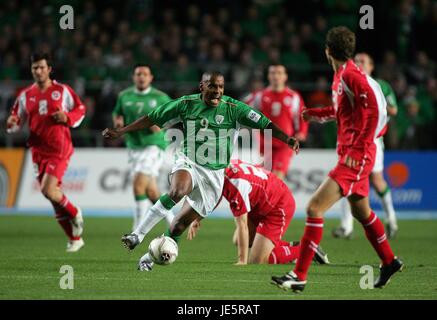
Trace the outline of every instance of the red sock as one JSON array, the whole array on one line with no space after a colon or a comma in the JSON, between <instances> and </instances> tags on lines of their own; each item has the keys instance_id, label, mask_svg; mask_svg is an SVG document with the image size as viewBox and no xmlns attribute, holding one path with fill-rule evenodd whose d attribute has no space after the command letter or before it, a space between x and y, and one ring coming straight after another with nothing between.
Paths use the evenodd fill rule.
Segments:
<instances>
[{"instance_id":1,"label":"red sock","mask_svg":"<svg viewBox=\"0 0 437 320\"><path fill-rule=\"evenodd\" d=\"M299 257L300 245L295 246L291 246L288 242L288 245L284 245L276 246L272 251L269 257L269 264L285 264L290 263L297 259Z\"/></svg>"},{"instance_id":2,"label":"red sock","mask_svg":"<svg viewBox=\"0 0 437 320\"><path fill-rule=\"evenodd\" d=\"M68 199L64 194L59 204L71 218L74 218L77 214L78 210Z\"/></svg>"},{"instance_id":3,"label":"red sock","mask_svg":"<svg viewBox=\"0 0 437 320\"><path fill-rule=\"evenodd\" d=\"M368 239L371 243L373 247L382 261L384 265L390 264L394 260L394 255L390 246L387 240L383 224L372 210L369 218L361 222L365 230L366 235Z\"/></svg>"},{"instance_id":4,"label":"red sock","mask_svg":"<svg viewBox=\"0 0 437 320\"><path fill-rule=\"evenodd\" d=\"M70 221L70 217L66 214L65 213L62 207L58 204L52 202L52 204L55 210L55 217L57 221L64 231L67 236L70 240L79 240L81 236L77 237L74 237L72 233L72 226Z\"/></svg>"},{"instance_id":5,"label":"red sock","mask_svg":"<svg viewBox=\"0 0 437 320\"><path fill-rule=\"evenodd\" d=\"M308 217L306 221L305 231L300 243L300 249L299 258L294 269L294 273L298 276L300 280L306 280L308 271L313 259L315 251L319 244L322 238L323 230L323 218L312 218Z\"/></svg>"},{"instance_id":6,"label":"red sock","mask_svg":"<svg viewBox=\"0 0 437 320\"><path fill-rule=\"evenodd\" d=\"M285 241L283 240L279 240L278 244L276 245L279 246L290 246L290 242Z\"/></svg>"}]
</instances>

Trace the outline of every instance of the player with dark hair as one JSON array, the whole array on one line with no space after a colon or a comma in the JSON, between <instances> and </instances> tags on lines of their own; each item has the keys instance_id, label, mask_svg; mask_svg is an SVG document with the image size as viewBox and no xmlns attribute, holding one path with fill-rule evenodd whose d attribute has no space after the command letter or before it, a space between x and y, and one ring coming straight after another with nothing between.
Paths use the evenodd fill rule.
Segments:
<instances>
[{"instance_id":1,"label":"player with dark hair","mask_svg":"<svg viewBox=\"0 0 437 320\"><path fill-rule=\"evenodd\" d=\"M37 179L40 184L42 193L51 203L56 214L56 218L68 237L67 252L76 252L85 244L81 237L83 230L83 218L80 208L72 204L61 190L62 179L74 150L72 144L70 128L77 128L85 117L85 107L75 92L68 85L62 84L50 78L52 67L49 54L37 53L31 56L31 71L35 82L21 91L18 96L7 120L8 133L17 131L27 122L29 126L30 134L28 141L31 151Z\"/></svg>"},{"instance_id":2,"label":"player with dark hair","mask_svg":"<svg viewBox=\"0 0 437 320\"><path fill-rule=\"evenodd\" d=\"M152 206L138 227L133 233L123 236L122 240L126 247L131 250L141 243L148 232L181 200L186 196L182 209L173 221L171 226L165 235L170 236L177 242L181 235L194 220L203 218L209 215L219 202L222 192L224 180L224 170L228 166L235 140L238 136L240 125L261 129L271 129L273 137L279 138L295 150L299 147L298 141L284 133L262 114L239 101L224 95L224 76L218 72L205 72L199 85L200 93L181 97L158 107L146 116L123 128L105 129L103 135L107 138L117 138L129 132L149 128L154 125L165 128L179 124L183 124L183 142L181 146L182 150L177 153L177 159L171 173L171 180L169 192L161 196L159 200Z\"/></svg>"},{"instance_id":3,"label":"player with dark hair","mask_svg":"<svg viewBox=\"0 0 437 320\"><path fill-rule=\"evenodd\" d=\"M307 274L316 249L322 238L324 213L334 204L343 197L347 197L354 216L362 225L368 239L381 260L380 274L373 286L379 288L384 287L395 273L403 268L403 262L394 255L386 237L383 224L370 208L368 196L369 188L369 176L374 166L376 149L375 140L384 133L387 121L386 101L378 83L359 69L352 59L355 49L355 34L346 27L334 27L327 33L325 54L335 73L332 86L333 106L327 107L306 109L303 113L304 119L318 121L337 120L337 151L339 158L337 165L331 172L312 197L307 207L307 217L305 230L301 242L301 250L295 269L283 276L272 276L272 282L282 288L289 289L296 291L302 291L307 283Z\"/></svg>"},{"instance_id":4,"label":"player with dark hair","mask_svg":"<svg viewBox=\"0 0 437 320\"><path fill-rule=\"evenodd\" d=\"M131 167L131 174L133 178L133 189L136 205L134 217L133 230L135 230L141 220L149 209L160 198L160 192L156 180L163 162L163 154L167 144L164 137L164 133L158 126L152 126L151 128L141 131L130 132L125 135L125 139L128 150L128 161ZM120 92L113 114L113 122L115 128L120 128L133 122L139 118L148 114L157 107L171 100L168 95L158 90L151 85L153 78L151 67L142 63L134 65L133 74L133 79L134 85ZM173 218L173 214L170 212L165 218L169 226Z\"/></svg>"},{"instance_id":5,"label":"player with dark hair","mask_svg":"<svg viewBox=\"0 0 437 320\"><path fill-rule=\"evenodd\" d=\"M384 142L382 136L375 140L376 148L375 163L370 176L370 181L381 201L386 217L386 231L389 239L393 239L398 231L397 221L390 188L383 175L384 163ZM343 199L341 219L341 225L333 230L333 236L336 238L349 238L352 236L353 228L353 217L349 205L345 199ZM388 116L395 116L397 113L397 104L396 97L390 85L385 81L381 79L376 79L381 88L387 103L387 110ZM374 63L372 58L366 53L357 53L354 58L355 62L367 75L371 76L374 69Z\"/></svg>"},{"instance_id":6,"label":"player with dark hair","mask_svg":"<svg viewBox=\"0 0 437 320\"><path fill-rule=\"evenodd\" d=\"M245 100L246 103L252 106L260 111L287 134L291 136L295 136L299 141L305 141L308 129L308 123L301 118L301 114L305 106L301 95L296 91L287 86L288 75L285 66L280 64L271 64L268 69L268 75L269 87L250 94ZM267 162L271 160L271 168L272 172L282 179L286 176L293 153L291 149L281 141L277 139L272 139L272 146L264 146L264 139L262 134L260 140L260 151L264 158ZM264 166L270 164L265 162Z\"/></svg>"}]
</instances>

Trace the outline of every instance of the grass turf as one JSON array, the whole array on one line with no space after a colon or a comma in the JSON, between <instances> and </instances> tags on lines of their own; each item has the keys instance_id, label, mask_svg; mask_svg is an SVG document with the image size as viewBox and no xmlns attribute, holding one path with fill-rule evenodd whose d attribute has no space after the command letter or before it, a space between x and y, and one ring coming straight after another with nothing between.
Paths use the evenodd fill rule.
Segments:
<instances>
[{"instance_id":1,"label":"grass turf","mask_svg":"<svg viewBox=\"0 0 437 320\"><path fill-rule=\"evenodd\" d=\"M325 224L325 235L321 246L328 252L332 264L328 266L313 265L310 270L309 281L303 293L298 295L283 291L270 284L270 275L281 274L291 269L291 265L262 265L234 266L236 251L231 242L233 220L211 219L203 220L201 229L194 241L181 240L178 260L171 266L156 266L152 272L140 272L136 270L137 259L146 251L150 240L164 231L165 226L161 224L147 237L142 245L129 254L121 245L119 236L130 230L131 220L126 218L86 218L84 239L87 245L77 254L65 254L66 239L53 218L47 217L1 215L0 220L0 299L286 299L290 300L303 299L437 299L437 221L400 221L400 232L398 238L392 242L393 249L406 263L405 271L396 275L385 289L361 290L359 284L361 276L359 270L362 265L371 264L374 268L376 278L378 260L365 238L360 227L356 225L355 238L349 241L333 239L329 233L336 224L337 220L327 220ZM59 284L61 276L59 270L62 265L71 265L74 269L74 290L61 290ZM284 239L297 241L303 233L303 220L294 219Z\"/></svg>"}]
</instances>

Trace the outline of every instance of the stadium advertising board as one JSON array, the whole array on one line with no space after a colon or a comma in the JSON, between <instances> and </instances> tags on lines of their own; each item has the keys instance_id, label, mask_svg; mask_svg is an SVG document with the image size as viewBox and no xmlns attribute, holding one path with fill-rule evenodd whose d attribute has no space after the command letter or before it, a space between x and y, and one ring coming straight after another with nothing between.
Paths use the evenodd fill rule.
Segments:
<instances>
[{"instance_id":1,"label":"stadium advertising board","mask_svg":"<svg viewBox=\"0 0 437 320\"><path fill-rule=\"evenodd\" d=\"M121 209L125 211L132 209L134 202L131 189L131 179L126 150L122 149L77 149L71 161L63 182L63 187L75 203L79 203L83 208L116 210ZM414 210L436 210L437 206L434 200L437 196L437 192L431 183L437 179L437 171L430 164L437 162L437 153L417 153L387 152L385 156L385 175L392 188L394 204L396 209ZM296 200L297 211L300 215L305 211L305 207L313 193L336 163L337 156L334 150L302 150L299 155L293 158L291 167L286 178L287 185L292 189ZM40 194L38 185L34 178L31 156L26 156L24 162L22 178L16 204L19 209L49 208L47 200ZM168 184L168 173L172 167L173 156L167 152L159 180L160 190L167 190ZM227 203L223 201L217 208L214 215L230 217L227 207ZM243 151L238 154L241 159L257 161L250 153ZM372 207L380 209L379 201L376 195L372 190L371 197ZM330 211L337 214L341 205L337 204ZM2 158L13 159L2 154ZM18 164L20 161L10 161Z\"/></svg>"}]
</instances>

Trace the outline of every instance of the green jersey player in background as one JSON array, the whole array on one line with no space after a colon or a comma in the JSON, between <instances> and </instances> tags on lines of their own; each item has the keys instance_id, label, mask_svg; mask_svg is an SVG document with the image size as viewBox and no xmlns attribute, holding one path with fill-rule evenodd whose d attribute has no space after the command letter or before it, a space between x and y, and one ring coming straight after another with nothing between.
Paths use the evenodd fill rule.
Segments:
<instances>
[{"instance_id":1,"label":"green jersey player in background","mask_svg":"<svg viewBox=\"0 0 437 320\"><path fill-rule=\"evenodd\" d=\"M381 200L384 211L386 215L386 231L389 239L393 239L398 231L397 219L393 204L390 187L385 180L383 175L384 163L384 148L383 135L375 140L376 148L376 153L375 164L371 174L370 175L370 182ZM336 238L349 238L352 236L353 228L353 218L349 204L346 200L343 200L342 205L341 223L339 227L333 230L333 236ZM388 116L396 116L398 109L396 97L390 85L385 81L381 79L375 79L379 84L386 99L387 105L387 112ZM374 69L374 63L372 58L366 53L357 53L354 58L355 62L366 74L370 76Z\"/></svg>"},{"instance_id":2,"label":"green jersey player in background","mask_svg":"<svg viewBox=\"0 0 437 320\"><path fill-rule=\"evenodd\" d=\"M129 132L124 136L128 152L128 159L131 169L131 175L133 179L133 189L136 205L134 217L133 230L135 230L141 220L152 205L158 201L160 194L156 179L163 161L163 154L166 147L165 134L158 126L153 126L141 131ZM151 67L145 64L138 64L134 66L133 75L133 79L134 85L120 92L113 113L113 122L116 129L132 123L138 119L148 114L158 106L171 100L168 95L152 87L153 76ZM170 211L165 218L170 225L173 215Z\"/></svg>"},{"instance_id":3,"label":"green jersey player in background","mask_svg":"<svg viewBox=\"0 0 437 320\"><path fill-rule=\"evenodd\" d=\"M158 107L150 113L131 124L122 128L106 129L102 133L104 137L114 139L129 132L146 129L156 125L163 129L181 123L183 127L181 150L177 155L177 159L171 172L170 191L163 195L148 212L135 231L122 237L122 241L127 248L131 250L141 243L146 235L180 200L186 196L184 203L179 213L174 219L169 229L165 234L177 242L182 234L195 219L199 220L209 215L217 205L221 197L224 181L224 170L229 164L234 143L237 137L240 125L262 130L271 129L273 136L286 143L296 151L300 148L297 140L288 136L261 113L253 109L244 103L224 95L224 76L218 72L205 72L202 77L199 87L201 93L181 97ZM148 253L140 261L139 270L151 270L151 260Z\"/></svg>"}]
</instances>

